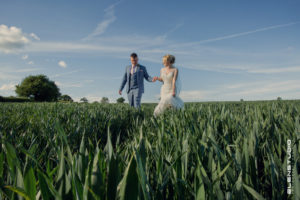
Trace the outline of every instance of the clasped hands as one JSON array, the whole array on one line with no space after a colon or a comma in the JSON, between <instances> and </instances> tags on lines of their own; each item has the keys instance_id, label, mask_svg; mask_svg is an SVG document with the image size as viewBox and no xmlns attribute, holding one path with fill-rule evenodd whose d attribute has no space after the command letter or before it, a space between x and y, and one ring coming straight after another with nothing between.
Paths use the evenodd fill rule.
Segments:
<instances>
[{"instance_id":1,"label":"clasped hands","mask_svg":"<svg viewBox=\"0 0 300 200\"><path fill-rule=\"evenodd\" d=\"M156 75L154 78L153 76L152 82L154 82L158 80L158 77Z\"/></svg>"}]
</instances>

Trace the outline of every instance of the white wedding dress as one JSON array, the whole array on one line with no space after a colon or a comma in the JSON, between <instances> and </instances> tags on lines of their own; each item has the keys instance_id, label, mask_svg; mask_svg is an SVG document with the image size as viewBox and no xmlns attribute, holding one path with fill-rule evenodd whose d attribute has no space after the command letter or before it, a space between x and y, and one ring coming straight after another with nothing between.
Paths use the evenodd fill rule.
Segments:
<instances>
[{"instance_id":1,"label":"white wedding dress","mask_svg":"<svg viewBox=\"0 0 300 200\"><path fill-rule=\"evenodd\" d=\"M182 109L184 107L184 103L178 95L179 91L177 87L175 88L177 89L175 97L172 94L172 82L174 74L174 71L169 72L168 74L163 70L161 75L162 81L163 79L163 84L161 88L161 96L159 104L155 107L154 112L154 116L157 116L162 113L168 108ZM178 77L177 80L178 82ZM179 84L174 84L177 85Z\"/></svg>"}]
</instances>

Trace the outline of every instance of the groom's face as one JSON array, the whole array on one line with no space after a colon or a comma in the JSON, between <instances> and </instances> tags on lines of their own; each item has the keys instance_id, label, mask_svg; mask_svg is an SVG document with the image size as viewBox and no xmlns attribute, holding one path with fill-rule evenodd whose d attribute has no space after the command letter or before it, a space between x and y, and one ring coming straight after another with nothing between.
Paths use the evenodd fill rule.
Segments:
<instances>
[{"instance_id":1,"label":"groom's face","mask_svg":"<svg viewBox=\"0 0 300 200\"><path fill-rule=\"evenodd\" d=\"M131 62L133 66L137 65L138 61L138 57L135 58L131 57Z\"/></svg>"}]
</instances>

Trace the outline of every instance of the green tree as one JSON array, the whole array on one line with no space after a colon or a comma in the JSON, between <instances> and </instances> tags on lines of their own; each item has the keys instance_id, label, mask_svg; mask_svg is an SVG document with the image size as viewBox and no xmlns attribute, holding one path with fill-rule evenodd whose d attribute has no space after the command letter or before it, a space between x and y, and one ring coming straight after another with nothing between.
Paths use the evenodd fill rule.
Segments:
<instances>
[{"instance_id":1,"label":"green tree","mask_svg":"<svg viewBox=\"0 0 300 200\"><path fill-rule=\"evenodd\" d=\"M80 99L81 102L86 103L88 102L87 98L85 97L84 97Z\"/></svg>"},{"instance_id":2,"label":"green tree","mask_svg":"<svg viewBox=\"0 0 300 200\"><path fill-rule=\"evenodd\" d=\"M73 100L70 96L65 94L65 95L60 96L59 99L60 100L64 101L68 101L73 102Z\"/></svg>"},{"instance_id":3,"label":"green tree","mask_svg":"<svg viewBox=\"0 0 300 200\"><path fill-rule=\"evenodd\" d=\"M107 97L103 97L101 100L101 103L109 103L109 99Z\"/></svg>"},{"instance_id":4,"label":"green tree","mask_svg":"<svg viewBox=\"0 0 300 200\"><path fill-rule=\"evenodd\" d=\"M20 97L32 97L36 101L56 101L61 94L60 95L59 89L55 83L54 82L54 81L49 80L47 76L41 74L41 75L32 76L32 75L29 76L24 79L21 83L21 84L16 85L16 89L15 90L16 94Z\"/></svg>"},{"instance_id":5,"label":"green tree","mask_svg":"<svg viewBox=\"0 0 300 200\"><path fill-rule=\"evenodd\" d=\"M117 99L117 103L124 103L125 101L126 100L122 97L121 97Z\"/></svg>"}]
</instances>

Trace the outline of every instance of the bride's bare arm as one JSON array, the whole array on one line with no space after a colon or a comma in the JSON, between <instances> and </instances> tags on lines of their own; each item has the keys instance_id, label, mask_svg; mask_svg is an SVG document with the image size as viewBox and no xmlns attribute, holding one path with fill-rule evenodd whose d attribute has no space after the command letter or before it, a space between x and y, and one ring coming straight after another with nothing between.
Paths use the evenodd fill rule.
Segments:
<instances>
[{"instance_id":1,"label":"bride's bare arm","mask_svg":"<svg viewBox=\"0 0 300 200\"><path fill-rule=\"evenodd\" d=\"M176 93L176 88L175 84L177 79L178 71L178 70L176 67L174 70L174 75L172 83L173 95L174 97Z\"/></svg>"},{"instance_id":2,"label":"bride's bare arm","mask_svg":"<svg viewBox=\"0 0 300 200\"><path fill-rule=\"evenodd\" d=\"M161 77L162 71L164 69L161 69L160 72L160 78L159 76L157 80L161 81L159 82L163 82L163 81Z\"/></svg>"}]
</instances>

